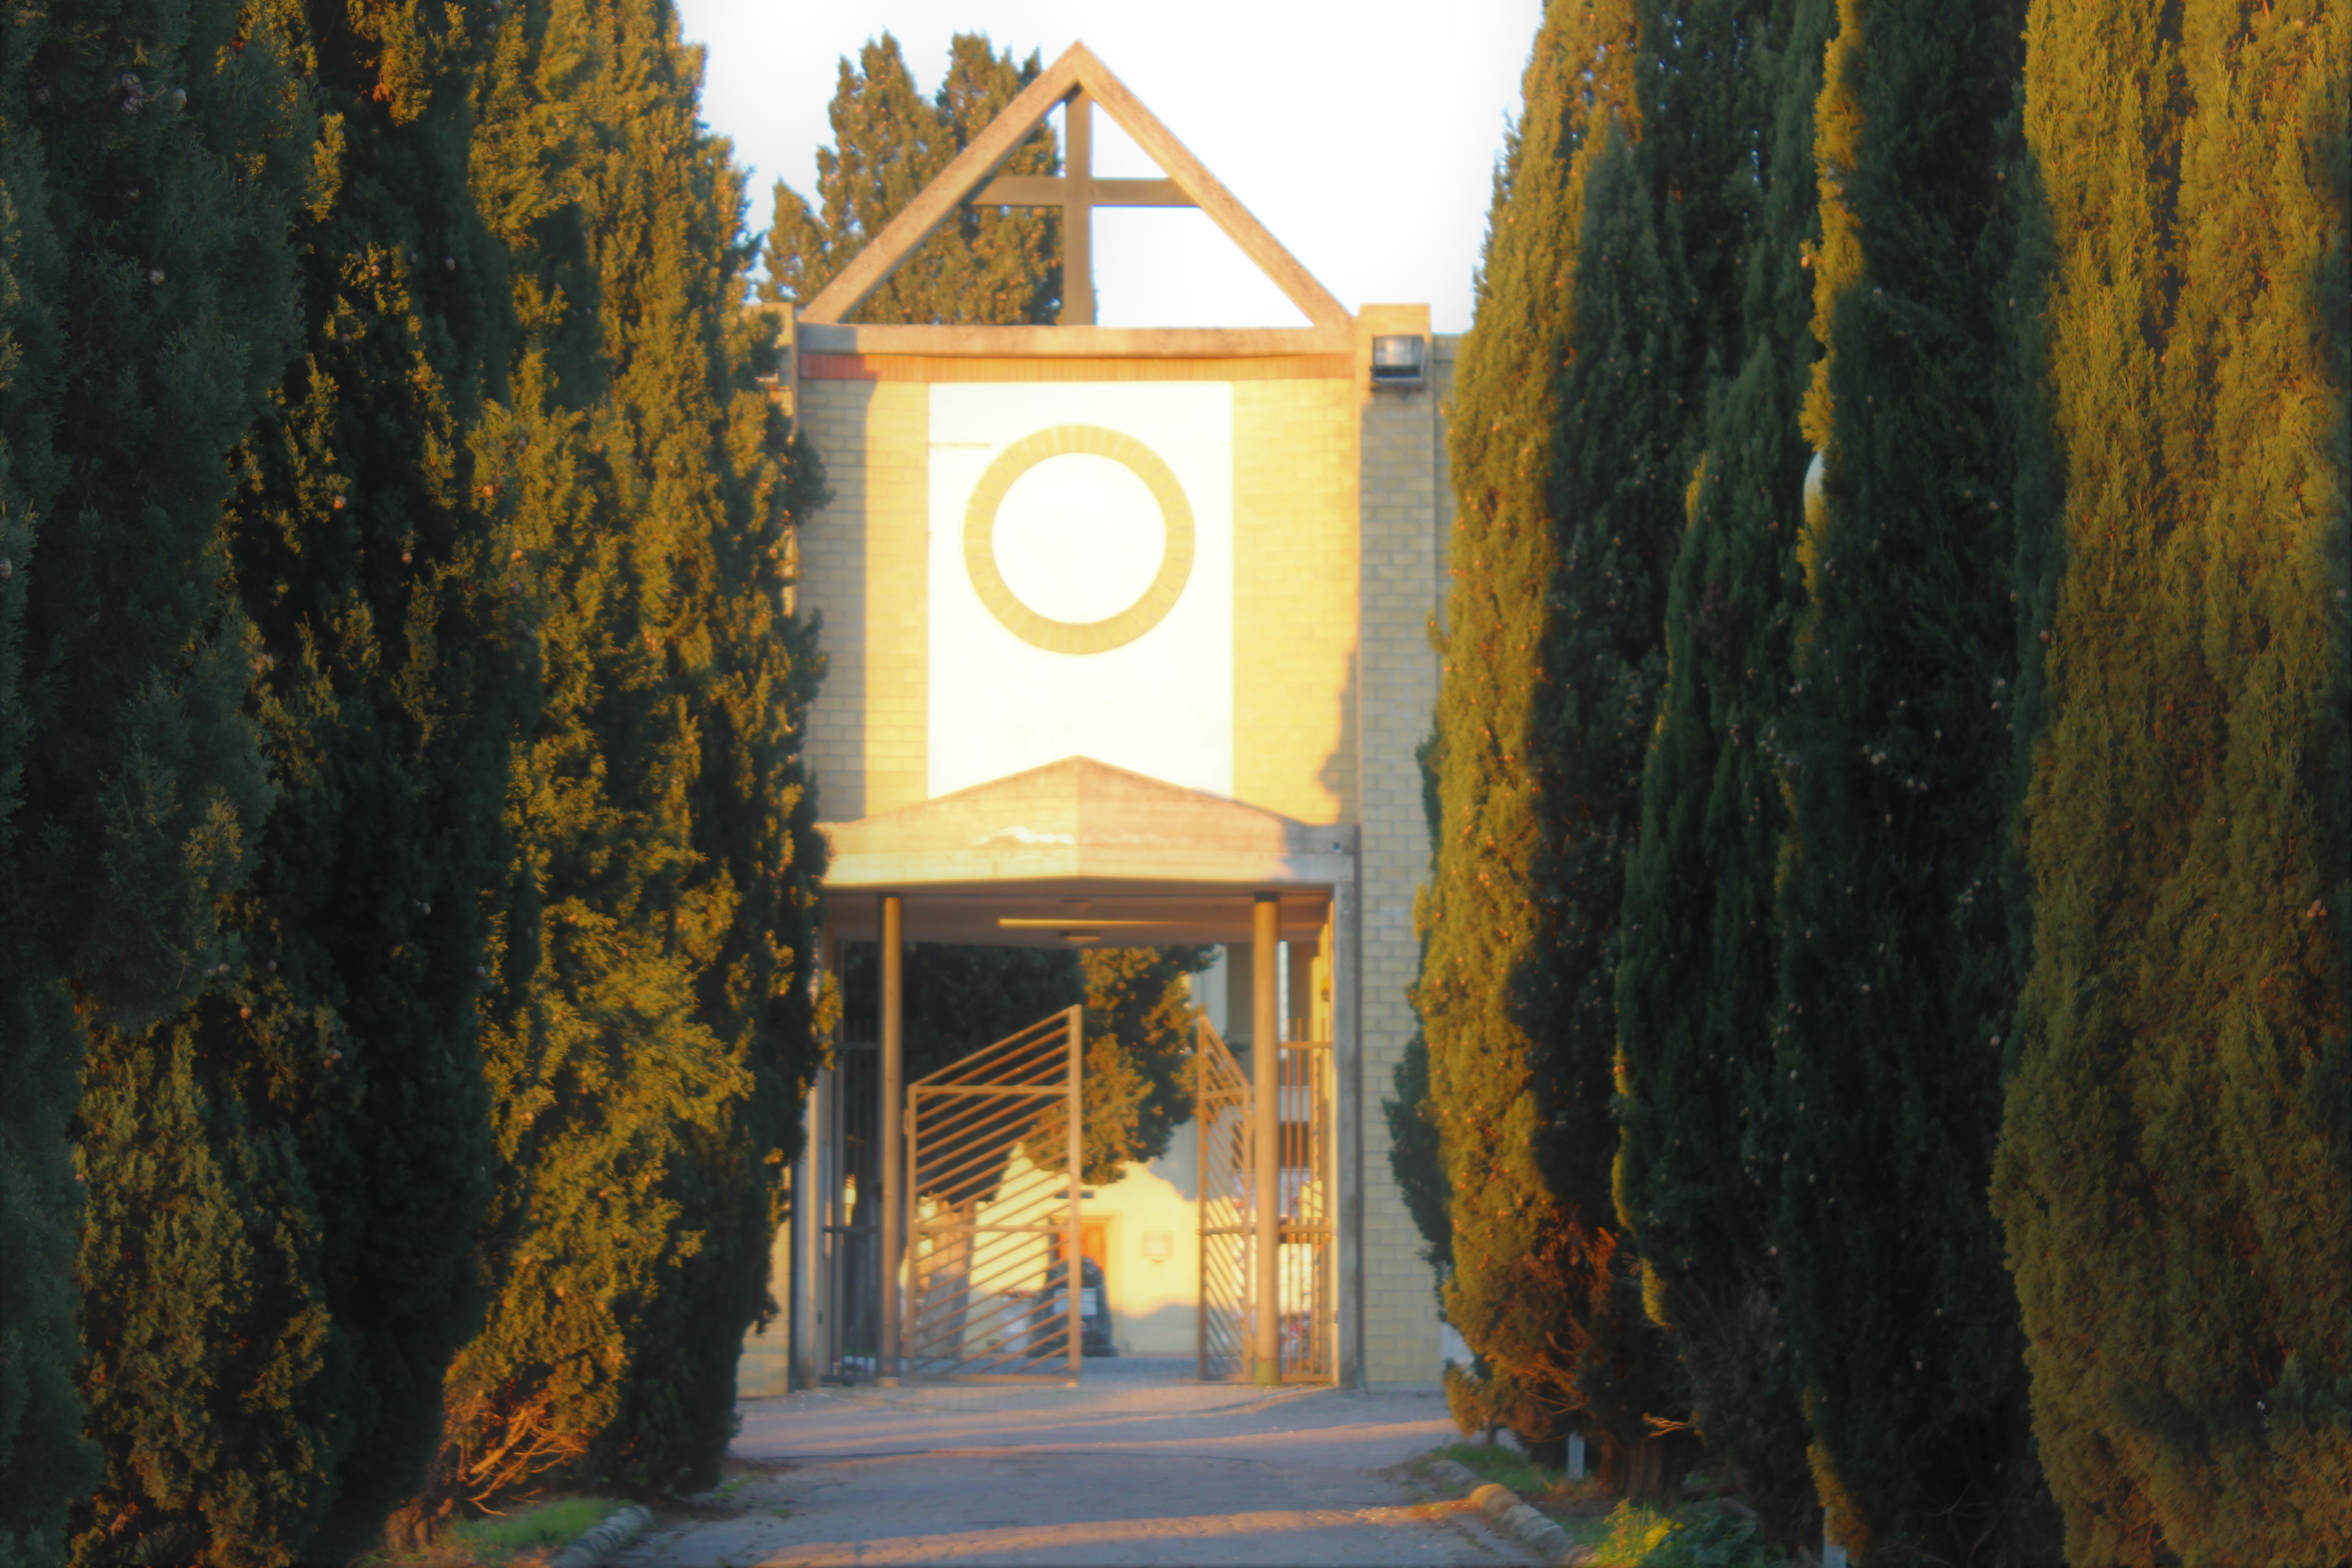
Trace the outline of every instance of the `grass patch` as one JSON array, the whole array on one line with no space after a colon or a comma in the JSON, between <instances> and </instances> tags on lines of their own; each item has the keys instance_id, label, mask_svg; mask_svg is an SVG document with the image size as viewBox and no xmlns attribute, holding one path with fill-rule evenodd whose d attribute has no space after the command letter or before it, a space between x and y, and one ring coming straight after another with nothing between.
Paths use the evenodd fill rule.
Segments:
<instances>
[{"instance_id":1,"label":"grass patch","mask_svg":"<svg viewBox=\"0 0 2352 1568\"><path fill-rule=\"evenodd\" d=\"M1623 1501L1609 1515L1597 1555L1589 1561L1588 1568L1781 1568L1785 1559L1758 1536L1752 1521L1704 1505L1663 1511Z\"/></svg>"},{"instance_id":2,"label":"grass patch","mask_svg":"<svg viewBox=\"0 0 2352 1568\"><path fill-rule=\"evenodd\" d=\"M1503 1485L1559 1524L1574 1543L1599 1549L1587 1568L1786 1568L1787 1559L1759 1538L1752 1520L1702 1500L1671 1510L1659 1510L1622 1500L1612 1507L1596 1477L1570 1482L1562 1474L1537 1465L1517 1448L1462 1440L1429 1451L1425 1460L1451 1459L1484 1480Z\"/></svg>"},{"instance_id":3,"label":"grass patch","mask_svg":"<svg viewBox=\"0 0 2352 1568\"><path fill-rule=\"evenodd\" d=\"M623 1500L594 1497L564 1497L516 1506L508 1513L464 1521L444 1530L430 1548L418 1552L374 1553L363 1561L372 1568L520 1568L523 1563L551 1559L563 1545L602 1522L625 1503Z\"/></svg>"},{"instance_id":4,"label":"grass patch","mask_svg":"<svg viewBox=\"0 0 2352 1568\"><path fill-rule=\"evenodd\" d=\"M1621 1503L1606 1519L1606 1533L1599 1540L1600 1554L1591 1561L1590 1568L1640 1568L1679 1526L1679 1521L1665 1513L1630 1502Z\"/></svg>"},{"instance_id":5,"label":"grass patch","mask_svg":"<svg viewBox=\"0 0 2352 1568\"><path fill-rule=\"evenodd\" d=\"M1538 1494L1548 1492L1563 1481L1562 1474L1540 1469L1521 1450L1501 1445L1463 1441L1441 1446L1427 1456L1431 1460L1448 1459L1459 1464L1485 1480L1497 1482L1530 1500Z\"/></svg>"},{"instance_id":6,"label":"grass patch","mask_svg":"<svg viewBox=\"0 0 2352 1568\"><path fill-rule=\"evenodd\" d=\"M1516 1448L1462 1440L1441 1447L1428 1453L1427 1459L1450 1459L1468 1469L1482 1480L1498 1482L1559 1525L1574 1544L1597 1545L1606 1539L1607 1530L1601 1515L1607 1511L1594 1478L1570 1482L1563 1473L1542 1468Z\"/></svg>"}]
</instances>

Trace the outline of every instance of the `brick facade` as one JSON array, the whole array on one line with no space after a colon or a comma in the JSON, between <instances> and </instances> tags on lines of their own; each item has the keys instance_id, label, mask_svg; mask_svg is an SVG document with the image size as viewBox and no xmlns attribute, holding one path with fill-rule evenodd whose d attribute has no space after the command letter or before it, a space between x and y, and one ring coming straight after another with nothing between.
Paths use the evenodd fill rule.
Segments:
<instances>
[{"instance_id":1,"label":"brick facade","mask_svg":"<svg viewBox=\"0 0 2352 1568\"><path fill-rule=\"evenodd\" d=\"M827 820L853 820L921 800L928 797L928 606L926 554L929 528L928 387L918 383L808 380L799 389L800 423L823 457L831 502L801 531L799 613L823 615L830 666L819 700L812 706L809 756Z\"/></svg>"},{"instance_id":2,"label":"brick facade","mask_svg":"<svg viewBox=\"0 0 2352 1568\"><path fill-rule=\"evenodd\" d=\"M1412 906L1429 859L1416 749L1429 731L1439 674L1428 626L1443 611L1452 506L1442 417L1454 340L1432 337L1427 385L1374 390L1368 382L1370 339L1379 333L1428 334L1426 307L1368 307L1358 317L1354 375L1339 381L1328 362L1301 361L1295 373L1234 380L1234 797L1305 822L1360 824L1362 1190L1363 1377L1370 1383L1429 1383L1439 1375L1439 1334L1430 1274L1390 1171L1382 1102L1414 1021L1405 998L1418 965ZM826 821L867 818L927 798L929 386L901 366L908 379L803 379L797 391L801 423L824 457L832 499L800 538L800 612L822 614L830 671L812 714L809 750ZM1206 367L1180 367L1171 378L1201 379Z\"/></svg>"}]
</instances>

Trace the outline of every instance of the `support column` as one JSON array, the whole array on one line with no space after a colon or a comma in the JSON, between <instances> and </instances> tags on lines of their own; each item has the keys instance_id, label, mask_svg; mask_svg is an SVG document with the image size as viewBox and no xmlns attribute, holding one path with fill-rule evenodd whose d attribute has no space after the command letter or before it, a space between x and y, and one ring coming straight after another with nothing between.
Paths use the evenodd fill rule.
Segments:
<instances>
[{"instance_id":1,"label":"support column","mask_svg":"<svg viewBox=\"0 0 2352 1568\"><path fill-rule=\"evenodd\" d=\"M1286 1036L1292 1040L1307 1041L1327 1038L1316 1032L1315 992L1318 944L1314 942L1293 942L1288 944L1289 983L1285 999Z\"/></svg>"},{"instance_id":2,"label":"support column","mask_svg":"<svg viewBox=\"0 0 2352 1568\"><path fill-rule=\"evenodd\" d=\"M834 1222L828 1144L833 1119L831 1110L835 1069L821 1067L814 1079L803 1113L803 1148L793 1172L788 1387L797 1391L816 1388L825 1368L820 1366L821 1346L825 1341L824 1305L831 1294L820 1280L825 1256L824 1228ZM828 928L822 946L822 973L839 984L839 941Z\"/></svg>"},{"instance_id":3,"label":"support column","mask_svg":"<svg viewBox=\"0 0 2352 1568\"><path fill-rule=\"evenodd\" d=\"M1254 1321L1254 1381L1260 1385L1280 1383L1279 1049L1281 997L1278 983L1279 895L1259 893L1253 906L1252 1048L1254 1133L1252 1146L1256 1299Z\"/></svg>"},{"instance_id":4,"label":"support column","mask_svg":"<svg viewBox=\"0 0 2352 1568\"><path fill-rule=\"evenodd\" d=\"M815 1341L818 1326L817 1268L825 1218L819 1173L823 1164L818 1145L826 1124L824 1100L829 1069L821 1069L813 1082L802 1113L803 1148L793 1167L790 1217L790 1271L788 1313L788 1389L797 1391L817 1387Z\"/></svg>"},{"instance_id":5,"label":"support column","mask_svg":"<svg viewBox=\"0 0 2352 1568\"><path fill-rule=\"evenodd\" d=\"M885 895L880 907L880 972L879 1026L880 1071L881 1308L878 1383L885 1387L898 1386L902 1348L900 1267L905 1227L903 1005L903 901L898 895Z\"/></svg>"}]
</instances>

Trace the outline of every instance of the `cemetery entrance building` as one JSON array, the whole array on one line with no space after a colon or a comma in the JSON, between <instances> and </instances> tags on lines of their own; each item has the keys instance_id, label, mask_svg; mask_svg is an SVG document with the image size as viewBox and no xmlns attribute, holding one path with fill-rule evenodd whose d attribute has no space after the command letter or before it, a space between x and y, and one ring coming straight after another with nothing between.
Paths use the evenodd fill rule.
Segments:
<instances>
[{"instance_id":1,"label":"cemetery entrance building","mask_svg":"<svg viewBox=\"0 0 2352 1568\"><path fill-rule=\"evenodd\" d=\"M817 1086L773 1288L789 1310L746 1349L745 1394L842 1377L1076 1375L1080 1291L1105 1292L1119 1354L1191 1357L1204 1376L1372 1384L1435 1382L1441 1345L1429 1271L1391 1175L1381 1104L1413 1024L1405 996L1418 961L1412 904L1429 856L1417 749L1433 710L1451 513L1441 410L1453 355L1421 306L1342 307L1082 45L1050 67L820 295L792 312L779 393L823 458L831 503L800 528L795 614L822 617L828 668L806 742L829 841L828 942L879 944L879 985L847 1002L833 1063ZM1224 956L1196 984L1200 1113L1164 1155L1108 1186L1085 1187L1070 1154L1080 1017L1045 1019L960 1075L904 1083L898 956L910 941L1051 947L1214 943ZM1093 323L1088 214L1104 205L1195 206L1284 292L1302 323L1279 329L1108 329ZM857 307L916 246L968 202L1062 208L1067 307L1058 326L858 325ZM1100 113L1160 165L1160 179L1097 179L1089 150ZM1000 176L1006 157L1056 114L1066 162L1060 176ZM1395 214L1367 214L1368 244Z\"/></svg>"}]
</instances>

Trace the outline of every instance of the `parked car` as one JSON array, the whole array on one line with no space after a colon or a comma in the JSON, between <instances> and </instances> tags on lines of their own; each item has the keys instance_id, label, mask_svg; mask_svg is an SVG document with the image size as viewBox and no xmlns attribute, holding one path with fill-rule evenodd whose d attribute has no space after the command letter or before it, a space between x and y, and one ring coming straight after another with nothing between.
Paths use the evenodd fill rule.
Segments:
<instances>
[{"instance_id":1,"label":"parked car","mask_svg":"<svg viewBox=\"0 0 2352 1568\"><path fill-rule=\"evenodd\" d=\"M1083 1259L1080 1278L1081 1352L1084 1356L1116 1356L1118 1353L1113 1338L1105 1277L1099 1265L1093 1259ZM1068 1311L1065 1292L1066 1279L1066 1264L1057 1260L1049 1268L1045 1287L1032 1311L1030 1343L1037 1345Z\"/></svg>"}]
</instances>

